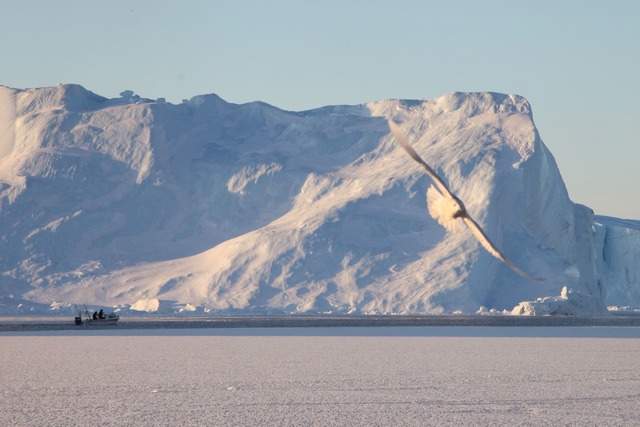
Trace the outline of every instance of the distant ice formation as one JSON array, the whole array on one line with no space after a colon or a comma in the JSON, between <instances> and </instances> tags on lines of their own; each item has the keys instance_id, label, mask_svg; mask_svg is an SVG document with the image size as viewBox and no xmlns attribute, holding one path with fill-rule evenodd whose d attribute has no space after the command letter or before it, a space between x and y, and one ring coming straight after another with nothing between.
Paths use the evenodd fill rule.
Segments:
<instances>
[{"instance_id":1,"label":"distant ice formation","mask_svg":"<svg viewBox=\"0 0 640 427\"><path fill-rule=\"evenodd\" d=\"M593 313L607 306L640 307L640 222L595 217L590 208L571 202L553 157L540 138L528 102L520 96L491 93L454 93L432 100L383 100L357 106L329 106L302 112L285 111L263 103L230 104L214 94L198 96L179 104L145 99L125 91L122 97L107 99L74 84L36 89L0 88L0 313L59 312L74 303L150 311L202 313L425 313L434 314L492 312L509 313L522 302L558 297L564 287L588 301ZM521 269L545 278L545 282L531 282L483 249L472 233L449 233L425 213L424 191L430 180L419 170L407 167L407 159L389 132L387 118L402 124L413 146L447 182L497 248Z\"/></svg>"}]
</instances>

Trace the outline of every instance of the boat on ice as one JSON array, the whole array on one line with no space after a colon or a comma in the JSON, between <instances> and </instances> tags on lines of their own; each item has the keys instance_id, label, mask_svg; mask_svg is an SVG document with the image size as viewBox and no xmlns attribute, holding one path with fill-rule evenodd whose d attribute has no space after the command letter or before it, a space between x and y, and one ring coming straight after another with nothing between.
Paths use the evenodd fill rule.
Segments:
<instances>
[{"instance_id":1,"label":"boat on ice","mask_svg":"<svg viewBox=\"0 0 640 427\"><path fill-rule=\"evenodd\" d=\"M92 314L89 311L86 306L82 309L78 309L76 305L77 313L75 320L75 324L78 325L88 324L95 325L112 325L117 323L120 318L118 315L112 312L110 313L105 313L101 308L98 312L94 310Z\"/></svg>"}]
</instances>

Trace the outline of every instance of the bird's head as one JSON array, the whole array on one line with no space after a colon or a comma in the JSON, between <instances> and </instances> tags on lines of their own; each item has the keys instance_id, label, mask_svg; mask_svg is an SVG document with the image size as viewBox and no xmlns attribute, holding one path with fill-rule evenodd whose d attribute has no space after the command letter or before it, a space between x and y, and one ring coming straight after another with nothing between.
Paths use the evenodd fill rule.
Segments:
<instances>
[{"instance_id":1,"label":"bird's head","mask_svg":"<svg viewBox=\"0 0 640 427\"><path fill-rule=\"evenodd\" d=\"M453 218L458 218L462 217L467 214L466 213L466 209L462 201L455 196L453 196L452 204L453 210Z\"/></svg>"}]
</instances>

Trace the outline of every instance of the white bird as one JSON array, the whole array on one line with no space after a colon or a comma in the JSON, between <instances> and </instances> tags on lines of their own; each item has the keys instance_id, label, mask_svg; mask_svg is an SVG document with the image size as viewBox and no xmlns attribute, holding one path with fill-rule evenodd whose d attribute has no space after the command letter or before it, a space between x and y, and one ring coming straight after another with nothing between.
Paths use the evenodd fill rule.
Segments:
<instances>
[{"instance_id":1,"label":"white bird","mask_svg":"<svg viewBox=\"0 0 640 427\"><path fill-rule=\"evenodd\" d=\"M531 275L523 271L501 253L489 239L482 229L471 217L468 213L463 203L456 195L452 193L444 182L429 165L427 165L411 146L406 137L399 127L392 121L388 119L388 122L391 132L399 143L410 156L421 165L432 179L437 187L437 190L432 184L427 191L427 202L429 213L435 219L449 231L454 232L459 231L457 219L461 219L466 224L482 246L493 256L506 264L520 275L530 280L541 281L542 279Z\"/></svg>"}]
</instances>

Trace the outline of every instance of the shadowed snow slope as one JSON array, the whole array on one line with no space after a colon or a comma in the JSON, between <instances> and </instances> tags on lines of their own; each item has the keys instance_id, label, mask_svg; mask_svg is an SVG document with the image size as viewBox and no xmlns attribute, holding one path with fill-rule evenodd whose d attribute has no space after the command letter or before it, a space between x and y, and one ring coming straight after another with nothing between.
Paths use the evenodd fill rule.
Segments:
<instances>
[{"instance_id":1,"label":"shadowed snow slope","mask_svg":"<svg viewBox=\"0 0 640 427\"><path fill-rule=\"evenodd\" d=\"M608 304L639 306L638 274L639 222L594 221L591 209L571 202L552 155L539 138L528 102L519 96L484 93L455 93L432 100L408 101L388 100L355 106L331 106L303 112L287 112L263 103L231 104L214 95L197 96L179 105L143 99L126 90L119 99L106 99L75 85L23 90L0 88L0 312L77 302L125 307L195 307L205 311L351 313L472 313L494 309L510 311L521 302L560 294L564 286L588 298L596 312ZM385 119L392 118L407 135L417 152L441 175L498 247L523 270L546 279L541 283L525 280L486 252L467 229L451 235L428 215L424 196L431 181L393 140Z\"/></svg>"}]
</instances>

